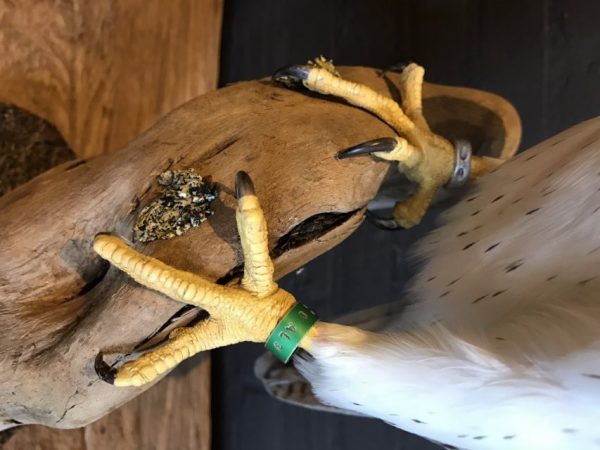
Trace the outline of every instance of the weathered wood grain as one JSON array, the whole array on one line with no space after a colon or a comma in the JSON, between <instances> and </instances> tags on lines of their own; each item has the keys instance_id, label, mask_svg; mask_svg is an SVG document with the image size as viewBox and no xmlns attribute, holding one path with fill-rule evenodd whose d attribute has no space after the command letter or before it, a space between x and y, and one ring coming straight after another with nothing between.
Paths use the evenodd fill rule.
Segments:
<instances>
[{"instance_id":1,"label":"weathered wood grain","mask_svg":"<svg viewBox=\"0 0 600 450\"><path fill-rule=\"evenodd\" d=\"M363 158L344 164L333 157L341 146L347 146L387 133L387 126L363 111L345 105L307 96L260 81L235 86L200 97L170 114L124 150L83 162L65 164L8 193L0 201L3 256L0 263L2 304L0 314L4 335L0 344L8 358L0 367L2 418L62 427L82 426L104 415L107 411L141 393L144 389L117 389L98 380L93 368L94 355L100 350L119 353L130 350L162 326L181 306L158 294L140 288L113 269L108 270L90 248L95 233L109 230L130 238L134 219L141 208L155 197L155 177L169 167L192 167L203 175L210 175L222 189L212 220L178 239L145 245L145 251L183 269L193 270L217 280L240 263L239 245L233 217L233 183L235 171L244 169L253 175L269 221L272 245L293 227L319 212L360 211L374 192L388 165ZM280 276L336 244L361 222L359 214L307 245L285 252L276 260ZM373 70L364 69L362 75L384 88ZM357 125L348 130L348 122Z\"/></svg>"},{"instance_id":2,"label":"weathered wood grain","mask_svg":"<svg viewBox=\"0 0 600 450\"><path fill-rule=\"evenodd\" d=\"M172 449L189 448L208 449L210 441L210 360L207 353L204 358L182 366L172 375L151 390L87 427L74 430L59 430L41 426L27 426L0 432L0 449L40 448L45 450L104 449L121 448L134 450L140 448ZM0 126L0 195L12 189L64 160L76 159L58 132L46 122L35 116L15 107L1 108L0 115L3 119Z\"/></svg>"},{"instance_id":3,"label":"weathered wood grain","mask_svg":"<svg viewBox=\"0 0 600 450\"><path fill-rule=\"evenodd\" d=\"M0 0L0 102L12 103L44 117L57 126L79 157L84 158L121 148L169 111L187 101L216 87L218 72L222 9L223 0L142 1L138 0L94 2L77 1L20 1ZM78 430L67 431L38 426L15 428L3 448L81 449L138 448L174 449L185 448L208 449L210 442L210 361L207 355L183 375L168 378L152 390L91 425ZM167 418L151 413L158 408L168 414ZM0 272L0 286L5 282Z\"/></svg>"},{"instance_id":4,"label":"weathered wood grain","mask_svg":"<svg viewBox=\"0 0 600 450\"><path fill-rule=\"evenodd\" d=\"M112 449L127 450L149 449L156 450L179 450L183 449L210 450L210 360L207 354L206 358L183 365L177 372L162 380L157 386L106 416L85 427L71 430L60 430L38 425L17 429L0 448L7 450L38 449L43 450L108 450Z\"/></svg>"},{"instance_id":5,"label":"weathered wood grain","mask_svg":"<svg viewBox=\"0 0 600 450\"><path fill-rule=\"evenodd\" d=\"M18 1L0 0L0 102L13 103L46 119L58 128L72 148L83 158L121 148L165 114L186 101L215 87L218 75L221 18L223 0L162 0L94 1L70 0L61 2L29 0Z\"/></svg>"},{"instance_id":6,"label":"weathered wood grain","mask_svg":"<svg viewBox=\"0 0 600 450\"><path fill-rule=\"evenodd\" d=\"M93 360L98 351L117 354L128 353L166 323L182 306L135 284L113 268L109 269L90 249L94 234L107 230L131 239L135 215L156 196L156 176L168 168L192 168L218 185L220 193L210 221L176 239L135 247L176 267L220 280L242 262L234 216L233 182L236 171L245 170L252 176L269 225L270 248L297 226L323 213L350 213L345 220L284 251L274 259L278 278L335 246L360 224L365 206L374 195L390 165L366 157L340 161L335 157L338 151L361 142L392 133L388 126L367 112L330 99L285 89L265 80L237 84L192 100L167 116L123 150L86 161L62 165L0 198L1 246L6 257L0 258L0 273L5 280L0 286L0 326L4 331L1 350L9 357L0 366L0 415L8 425L10 420L69 428L87 424L146 389L119 389L101 382L93 370ZM351 80L364 83L387 95L393 95L399 75L380 76L378 71L367 68L339 68L342 75ZM433 89L428 84L423 92L427 102L433 100L432 92L450 99L457 88ZM498 112L515 113L511 106L497 99ZM495 128L491 140L510 141ZM500 155L505 147L491 145Z\"/></svg>"}]
</instances>

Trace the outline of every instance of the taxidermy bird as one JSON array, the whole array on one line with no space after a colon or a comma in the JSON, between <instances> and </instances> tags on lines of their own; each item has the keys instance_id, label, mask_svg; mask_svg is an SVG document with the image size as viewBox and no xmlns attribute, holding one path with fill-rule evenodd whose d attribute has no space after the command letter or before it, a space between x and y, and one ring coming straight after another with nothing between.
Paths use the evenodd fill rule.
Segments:
<instances>
[{"instance_id":1,"label":"taxidermy bird","mask_svg":"<svg viewBox=\"0 0 600 450\"><path fill-rule=\"evenodd\" d=\"M268 249L266 224L249 175L239 172L236 182L238 202L237 223L245 259L243 280L239 286L219 286L197 275L177 270L136 251L115 235L99 234L94 249L103 257L141 283L176 300L206 308L211 316L195 326L174 331L166 344L113 371L98 361L99 375L118 386L143 385L196 352L242 341L263 342L285 362L297 347L306 350L294 359L297 367L322 403L381 419L394 426L458 449L577 449L600 448L600 276L600 119L579 125L523 153L482 178L468 195L443 217L442 225L419 244L415 255L425 263L411 287L412 304L378 332L315 320L316 316L275 283ZM319 66L294 66L275 75L322 93L340 96L383 117L402 137L383 139L346 151L342 156L369 154L398 163L401 170L420 185L414 197L395 208L394 217L403 227L418 223L438 186L453 179L486 172L494 165L492 161L465 158L465 167L452 146L432 135L421 113L418 66L408 68L401 109L365 94L364 87L346 85L329 70Z\"/></svg>"}]
</instances>

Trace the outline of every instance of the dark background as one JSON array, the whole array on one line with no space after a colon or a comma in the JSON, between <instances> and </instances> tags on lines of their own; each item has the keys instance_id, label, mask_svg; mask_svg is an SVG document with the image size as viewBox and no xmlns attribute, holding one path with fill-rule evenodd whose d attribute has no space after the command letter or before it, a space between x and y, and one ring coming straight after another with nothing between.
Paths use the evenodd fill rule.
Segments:
<instances>
[{"instance_id":1,"label":"dark background","mask_svg":"<svg viewBox=\"0 0 600 450\"><path fill-rule=\"evenodd\" d=\"M522 150L578 122L600 114L600 1L439 0L411 1L226 0L224 17L220 85L267 76L278 68L291 63L302 63L321 54L333 59L337 65L360 65L384 68L401 61L414 61L426 67L426 80L438 83L467 86L492 91L510 100L521 114L523 125ZM304 410L281 403L269 397L253 374L253 361L263 351L259 345L245 344L215 351L213 361L213 446L216 450L375 449L436 449L435 445L372 419L362 419ZM399 298L405 282L416 270L404 262L410 245L433 226L435 211L418 230L385 232L366 223L344 243L283 280L280 284L317 311L324 320L331 320L341 314Z\"/></svg>"}]
</instances>

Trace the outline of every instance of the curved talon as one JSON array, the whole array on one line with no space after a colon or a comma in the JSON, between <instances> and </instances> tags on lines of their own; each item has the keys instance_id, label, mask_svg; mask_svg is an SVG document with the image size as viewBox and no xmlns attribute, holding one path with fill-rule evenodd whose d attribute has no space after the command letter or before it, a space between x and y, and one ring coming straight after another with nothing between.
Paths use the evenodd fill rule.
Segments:
<instances>
[{"instance_id":1,"label":"curved talon","mask_svg":"<svg viewBox=\"0 0 600 450\"><path fill-rule=\"evenodd\" d=\"M312 68L306 65L290 65L282 68L278 70L273 74L272 79L275 82L280 83L288 87L292 87L299 86L303 85L303 81L307 79L310 72Z\"/></svg>"},{"instance_id":2,"label":"curved talon","mask_svg":"<svg viewBox=\"0 0 600 450\"><path fill-rule=\"evenodd\" d=\"M365 154L370 154L376 152L392 152L398 145L397 139L386 137L367 141L342 151L337 154L337 159L344 159Z\"/></svg>"},{"instance_id":3,"label":"curved talon","mask_svg":"<svg viewBox=\"0 0 600 450\"><path fill-rule=\"evenodd\" d=\"M373 213L368 210L365 215L368 221L378 228L383 229L387 231L404 230L405 228L400 225L394 218L384 218L380 217Z\"/></svg>"},{"instance_id":4,"label":"curved talon","mask_svg":"<svg viewBox=\"0 0 600 450\"><path fill-rule=\"evenodd\" d=\"M475 179L494 168L495 164L484 157L457 157L457 150L447 139L431 130L423 112L422 92L424 76L424 68L412 62L394 64L382 73L382 77L386 71L400 71L398 87L402 98L400 105L393 99L369 87L356 82L346 80L336 72L331 61L321 57L306 65L296 65L277 70L272 79L289 87L300 84L312 91L324 95L331 95L344 99L350 104L364 109L374 114L390 126L396 133L396 138L385 138L367 142L338 153L338 159L372 153L379 159L397 163L399 169L405 177L419 186L419 192L397 204L394 210L394 218L403 228L410 228L420 222L430 204L437 189L445 185L449 187L463 183L469 179Z\"/></svg>"},{"instance_id":5,"label":"curved talon","mask_svg":"<svg viewBox=\"0 0 600 450\"><path fill-rule=\"evenodd\" d=\"M239 199L244 196L251 195L256 195L253 183L251 179L248 174L244 171L238 171L236 175L235 188L236 198Z\"/></svg>"},{"instance_id":6,"label":"curved talon","mask_svg":"<svg viewBox=\"0 0 600 450\"><path fill-rule=\"evenodd\" d=\"M406 67L407 67L414 62L411 61L402 61L393 64L387 67L383 72L384 75L387 71L388 72L402 73Z\"/></svg>"},{"instance_id":7,"label":"curved talon","mask_svg":"<svg viewBox=\"0 0 600 450\"><path fill-rule=\"evenodd\" d=\"M105 382L109 384L114 385L117 372L117 369L113 368L109 365L103 360L103 353L99 352L96 357L94 363L94 368L99 378Z\"/></svg>"}]
</instances>

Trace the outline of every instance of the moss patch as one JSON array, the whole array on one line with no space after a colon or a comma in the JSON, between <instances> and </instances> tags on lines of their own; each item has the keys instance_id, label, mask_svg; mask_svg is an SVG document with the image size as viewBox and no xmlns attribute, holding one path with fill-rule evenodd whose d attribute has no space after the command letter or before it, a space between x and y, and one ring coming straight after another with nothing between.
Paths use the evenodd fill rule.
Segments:
<instances>
[{"instance_id":1,"label":"moss patch","mask_svg":"<svg viewBox=\"0 0 600 450\"><path fill-rule=\"evenodd\" d=\"M21 185L38 175L61 163L74 159L75 156L57 129L48 122L37 116L13 105L0 103L0 196Z\"/></svg>"}]
</instances>

